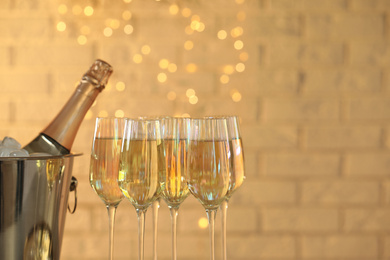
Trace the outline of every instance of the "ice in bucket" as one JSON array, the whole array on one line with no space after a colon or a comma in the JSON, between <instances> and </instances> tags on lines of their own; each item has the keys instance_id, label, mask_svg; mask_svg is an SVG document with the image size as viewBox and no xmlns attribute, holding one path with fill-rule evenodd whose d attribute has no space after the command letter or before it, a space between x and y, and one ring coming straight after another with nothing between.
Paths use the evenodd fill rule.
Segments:
<instances>
[{"instance_id":1,"label":"ice in bucket","mask_svg":"<svg viewBox=\"0 0 390 260\"><path fill-rule=\"evenodd\" d=\"M0 157L22 157L29 156L29 154L26 150L21 148L21 144L18 141L11 137L7 137L7 135L0 143Z\"/></svg>"}]
</instances>

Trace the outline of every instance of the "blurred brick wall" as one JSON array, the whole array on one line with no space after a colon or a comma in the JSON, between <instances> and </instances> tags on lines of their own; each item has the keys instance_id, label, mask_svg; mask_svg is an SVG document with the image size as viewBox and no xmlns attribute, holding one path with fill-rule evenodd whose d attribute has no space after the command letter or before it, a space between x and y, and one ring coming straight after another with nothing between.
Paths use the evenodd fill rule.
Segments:
<instances>
[{"instance_id":1,"label":"blurred brick wall","mask_svg":"<svg viewBox=\"0 0 390 260\"><path fill-rule=\"evenodd\" d=\"M104 260L108 253L107 210L88 184L89 155L95 116L104 114L112 116L120 109L127 116L166 114L179 115L186 113L192 116L219 114L235 114L240 115L245 152L247 180L241 189L232 197L228 213L228 255L230 260L276 259L280 260L305 259L390 259L390 81L389 77L390 67L390 0L228 0L198 1L191 0L171 1L134 0L129 3L117 1L85 1L1 0L0 8L0 136L15 136L22 144L30 141L55 115L73 91L76 82L95 58L102 58L112 64L115 71L106 90L98 97L98 101L88 114L78 134L73 150L85 154L75 159L74 174L79 179L77 212L67 216L62 254L62 259ZM190 197L180 206L178 222L178 258L184 260L209 259L209 230L198 228L198 220L206 215L199 203ZM137 259L137 222L135 209L125 200L118 207L115 234L115 259ZM169 260L171 252L171 229L169 211L162 201L159 219L158 259ZM205 25L205 31L186 35L185 30L195 13ZM152 259L151 214L149 209L146 224L146 259ZM92 17L71 14L74 5L96 7ZM118 19L121 23L110 37L102 36L108 19ZM221 255L219 213L216 220L216 248L217 260ZM177 71L171 73L158 65L163 58L177 66ZM77 41L84 24L90 29L86 44ZM185 91L190 88L195 90L198 102L191 105ZM230 36L230 30L240 25L244 33L234 38ZM125 24L132 24L134 32L127 36L122 29ZM121 17L124 10L131 10L132 18L126 22ZM218 30L226 30L228 36L224 41L217 38ZM233 48L234 40L241 40L245 47L238 50ZM61 20L68 25L62 33L55 28ZM244 63L245 71L231 71L237 63ZM185 50L183 44L190 39L194 45L193 50ZM58 7L63 3L68 7L68 13L59 13ZM167 79L164 83L157 80L158 73L165 73ZM151 48L150 54L142 54L142 48L145 44ZM185 7L192 11L189 18L181 14ZM196 70L189 73L187 64L195 64ZM178 8L178 14L170 14L175 3ZM123 91L117 89L118 82L126 87Z\"/></svg>"}]
</instances>

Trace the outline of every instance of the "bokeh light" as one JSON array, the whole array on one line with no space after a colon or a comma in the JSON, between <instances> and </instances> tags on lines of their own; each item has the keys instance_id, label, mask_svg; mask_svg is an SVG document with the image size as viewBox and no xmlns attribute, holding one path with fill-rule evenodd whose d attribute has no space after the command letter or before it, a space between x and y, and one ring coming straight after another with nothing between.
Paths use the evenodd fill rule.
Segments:
<instances>
[{"instance_id":1,"label":"bokeh light","mask_svg":"<svg viewBox=\"0 0 390 260\"><path fill-rule=\"evenodd\" d=\"M196 72L197 70L197 65L193 63L191 63L187 65L186 68L187 72L192 73Z\"/></svg>"},{"instance_id":2,"label":"bokeh light","mask_svg":"<svg viewBox=\"0 0 390 260\"><path fill-rule=\"evenodd\" d=\"M179 9L178 5L174 4L173 4L172 5L171 4L169 8L169 12L171 15L175 15L178 14L179 10Z\"/></svg>"},{"instance_id":3,"label":"bokeh light","mask_svg":"<svg viewBox=\"0 0 390 260\"><path fill-rule=\"evenodd\" d=\"M240 50L244 47L244 43L240 40L238 40L234 42L234 47L236 50Z\"/></svg>"},{"instance_id":4,"label":"bokeh light","mask_svg":"<svg viewBox=\"0 0 390 260\"><path fill-rule=\"evenodd\" d=\"M133 26L129 24L128 24L124 26L124 33L128 35L132 34L134 30Z\"/></svg>"},{"instance_id":5,"label":"bokeh light","mask_svg":"<svg viewBox=\"0 0 390 260\"><path fill-rule=\"evenodd\" d=\"M59 4L58 11L60 14L66 14L68 10L67 6L65 4L61 4L60 6Z\"/></svg>"},{"instance_id":6,"label":"bokeh light","mask_svg":"<svg viewBox=\"0 0 390 260\"><path fill-rule=\"evenodd\" d=\"M223 72L228 75L232 74L234 71L235 70L233 66L231 65L225 65L223 69Z\"/></svg>"},{"instance_id":7,"label":"bokeh light","mask_svg":"<svg viewBox=\"0 0 390 260\"><path fill-rule=\"evenodd\" d=\"M198 97L196 96L193 96L189 97L189 103L193 105L197 104L198 102Z\"/></svg>"},{"instance_id":8,"label":"bokeh light","mask_svg":"<svg viewBox=\"0 0 390 260\"><path fill-rule=\"evenodd\" d=\"M120 81L116 83L115 87L117 91L121 92L125 90L126 86L124 82Z\"/></svg>"},{"instance_id":9,"label":"bokeh light","mask_svg":"<svg viewBox=\"0 0 390 260\"><path fill-rule=\"evenodd\" d=\"M113 87L112 83L110 82L108 82L105 88L106 91L111 91Z\"/></svg>"},{"instance_id":10,"label":"bokeh light","mask_svg":"<svg viewBox=\"0 0 390 260\"><path fill-rule=\"evenodd\" d=\"M159 67L162 69L167 69L169 65L169 61L166 59L161 59L159 62Z\"/></svg>"},{"instance_id":11,"label":"bokeh light","mask_svg":"<svg viewBox=\"0 0 390 260\"><path fill-rule=\"evenodd\" d=\"M137 64L138 64L142 63L143 59L142 55L140 54L135 54L133 57L133 62Z\"/></svg>"},{"instance_id":12,"label":"bokeh light","mask_svg":"<svg viewBox=\"0 0 390 260\"><path fill-rule=\"evenodd\" d=\"M66 23L62 21L61 21L57 23L57 27L56 25L58 31L62 32L66 30Z\"/></svg>"},{"instance_id":13,"label":"bokeh light","mask_svg":"<svg viewBox=\"0 0 390 260\"><path fill-rule=\"evenodd\" d=\"M117 19L110 19L108 20L108 24L107 26L111 27L113 29L118 29L120 26L120 21Z\"/></svg>"},{"instance_id":14,"label":"bokeh light","mask_svg":"<svg viewBox=\"0 0 390 260\"><path fill-rule=\"evenodd\" d=\"M235 90L233 90L231 96L231 97L234 102L238 102L241 101L242 97L241 93L239 91Z\"/></svg>"},{"instance_id":15,"label":"bokeh light","mask_svg":"<svg viewBox=\"0 0 390 260\"><path fill-rule=\"evenodd\" d=\"M123 20L127 21L131 19L132 17L132 13L130 11L126 10L124 12L123 10L122 16Z\"/></svg>"},{"instance_id":16,"label":"bokeh light","mask_svg":"<svg viewBox=\"0 0 390 260\"><path fill-rule=\"evenodd\" d=\"M187 50L192 50L194 46L194 44L191 40L187 40L184 44L184 49Z\"/></svg>"},{"instance_id":17,"label":"bokeh light","mask_svg":"<svg viewBox=\"0 0 390 260\"><path fill-rule=\"evenodd\" d=\"M235 27L231 30L231 36L234 38L236 38L242 35L243 33L243 28L239 26Z\"/></svg>"},{"instance_id":18,"label":"bokeh light","mask_svg":"<svg viewBox=\"0 0 390 260\"><path fill-rule=\"evenodd\" d=\"M244 62L248 60L249 58L249 54L246 52L241 52L239 56L239 59Z\"/></svg>"},{"instance_id":19,"label":"bokeh light","mask_svg":"<svg viewBox=\"0 0 390 260\"><path fill-rule=\"evenodd\" d=\"M183 17L190 17L192 13L190 9L188 8L183 8L181 12Z\"/></svg>"},{"instance_id":20,"label":"bokeh light","mask_svg":"<svg viewBox=\"0 0 390 260\"><path fill-rule=\"evenodd\" d=\"M103 32L104 36L109 37L111 37L113 33L113 32L112 28L108 27L104 28Z\"/></svg>"},{"instance_id":21,"label":"bokeh light","mask_svg":"<svg viewBox=\"0 0 390 260\"><path fill-rule=\"evenodd\" d=\"M169 72L173 73L177 71L177 65L175 63L171 63L167 66L169 67L167 68Z\"/></svg>"},{"instance_id":22,"label":"bokeh light","mask_svg":"<svg viewBox=\"0 0 390 260\"><path fill-rule=\"evenodd\" d=\"M199 23L200 19L200 16L198 15L194 15L191 17L191 21L198 21Z\"/></svg>"},{"instance_id":23,"label":"bokeh light","mask_svg":"<svg viewBox=\"0 0 390 260\"><path fill-rule=\"evenodd\" d=\"M227 32L224 30L219 30L217 34L218 39L222 40L226 39L227 35Z\"/></svg>"},{"instance_id":24,"label":"bokeh light","mask_svg":"<svg viewBox=\"0 0 390 260\"><path fill-rule=\"evenodd\" d=\"M80 35L79 37L78 35L77 42L81 45L85 45L87 42L87 37L84 35Z\"/></svg>"},{"instance_id":25,"label":"bokeh light","mask_svg":"<svg viewBox=\"0 0 390 260\"><path fill-rule=\"evenodd\" d=\"M208 226L208 222L207 218L203 217L198 220L198 224L199 228L204 229L206 229Z\"/></svg>"},{"instance_id":26,"label":"bokeh light","mask_svg":"<svg viewBox=\"0 0 390 260\"><path fill-rule=\"evenodd\" d=\"M197 20L193 20L190 25L190 27L192 31L196 31L200 32L204 31L205 27L205 24Z\"/></svg>"},{"instance_id":27,"label":"bokeh light","mask_svg":"<svg viewBox=\"0 0 390 260\"><path fill-rule=\"evenodd\" d=\"M119 109L117 110L116 110L114 114L115 116L116 117L117 117L121 118L125 116L125 114L123 110Z\"/></svg>"},{"instance_id":28,"label":"bokeh light","mask_svg":"<svg viewBox=\"0 0 390 260\"><path fill-rule=\"evenodd\" d=\"M90 110L88 110L84 118L85 120L89 120L93 118L93 112Z\"/></svg>"},{"instance_id":29,"label":"bokeh light","mask_svg":"<svg viewBox=\"0 0 390 260\"><path fill-rule=\"evenodd\" d=\"M161 83L163 83L167 81L167 77L166 73L161 72L161 74L160 72L157 76L157 80Z\"/></svg>"},{"instance_id":30,"label":"bokeh light","mask_svg":"<svg viewBox=\"0 0 390 260\"><path fill-rule=\"evenodd\" d=\"M145 55L146 55L150 54L151 50L151 47L148 45L143 45L141 49L141 53Z\"/></svg>"},{"instance_id":31,"label":"bokeh light","mask_svg":"<svg viewBox=\"0 0 390 260\"><path fill-rule=\"evenodd\" d=\"M176 92L173 91L169 91L167 94L167 99L171 101L175 100L177 96Z\"/></svg>"},{"instance_id":32,"label":"bokeh light","mask_svg":"<svg viewBox=\"0 0 390 260\"><path fill-rule=\"evenodd\" d=\"M92 6L86 6L84 9L84 14L87 16L92 16L94 12L94 10Z\"/></svg>"},{"instance_id":33,"label":"bokeh light","mask_svg":"<svg viewBox=\"0 0 390 260\"><path fill-rule=\"evenodd\" d=\"M189 98L193 96L195 96L196 93L194 89L190 88L186 90L186 96Z\"/></svg>"},{"instance_id":34,"label":"bokeh light","mask_svg":"<svg viewBox=\"0 0 390 260\"><path fill-rule=\"evenodd\" d=\"M195 32L194 31L191 27L192 26L186 26L185 28L185 32L187 35L191 35Z\"/></svg>"},{"instance_id":35,"label":"bokeh light","mask_svg":"<svg viewBox=\"0 0 390 260\"><path fill-rule=\"evenodd\" d=\"M237 72L243 72L245 69L245 64L243 63L237 63L235 68Z\"/></svg>"},{"instance_id":36,"label":"bokeh light","mask_svg":"<svg viewBox=\"0 0 390 260\"><path fill-rule=\"evenodd\" d=\"M224 76L223 74L220 78L220 82L223 84L227 84L228 83L230 79L229 76L224 74Z\"/></svg>"}]
</instances>

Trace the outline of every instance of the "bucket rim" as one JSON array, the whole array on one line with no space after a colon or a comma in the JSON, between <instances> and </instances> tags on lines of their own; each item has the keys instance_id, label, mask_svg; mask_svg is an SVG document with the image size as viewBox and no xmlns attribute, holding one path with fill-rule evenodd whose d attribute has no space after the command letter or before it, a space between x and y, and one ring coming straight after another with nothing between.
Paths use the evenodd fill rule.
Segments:
<instances>
[{"instance_id":1,"label":"bucket rim","mask_svg":"<svg viewBox=\"0 0 390 260\"><path fill-rule=\"evenodd\" d=\"M69 153L71 154L61 155L41 155L18 157L0 157L0 162L5 161L28 161L33 160L35 161L40 160L59 159L72 158L77 157L83 155L83 153Z\"/></svg>"}]
</instances>

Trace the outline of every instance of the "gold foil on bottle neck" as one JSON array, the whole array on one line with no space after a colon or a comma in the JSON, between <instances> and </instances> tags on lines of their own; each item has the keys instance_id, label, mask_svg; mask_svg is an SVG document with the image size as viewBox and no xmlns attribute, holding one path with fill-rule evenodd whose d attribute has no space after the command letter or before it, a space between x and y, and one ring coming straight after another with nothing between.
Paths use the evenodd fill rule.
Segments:
<instances>
[{"instance_id":1,"label":"gold foil on bottle neck","mask_svg":"<svg viewBox=\"0 0 390 260\"><path fill-rule=\"evenodd\" d=\"M108 81L109 78L113 71L111 65L104 61L99 59L97 59L92 65L88 71L86 72L84 76L86 76L90 78L96 86L98 89L103 90Z\"/></svg>"}]
</instances>

